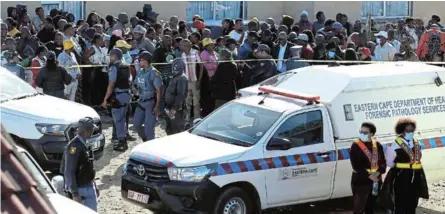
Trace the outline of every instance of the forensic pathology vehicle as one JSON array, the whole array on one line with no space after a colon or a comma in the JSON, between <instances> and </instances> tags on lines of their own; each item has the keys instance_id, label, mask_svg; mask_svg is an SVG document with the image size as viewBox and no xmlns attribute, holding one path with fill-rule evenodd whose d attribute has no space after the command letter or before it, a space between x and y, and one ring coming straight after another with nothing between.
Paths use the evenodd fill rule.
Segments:
<instances>
[{"instance_id":1,"label":"forensic pathology vehicle","mask_svg":"<svg viewBox=\"0 0 445 214\"><path fill-rule=\"evenodd\" d=\"M85 117L90 117L94 119L98 129L95 129L93 135L87 141L92 147L96 160L102 157L104 150L105 139L102 133L101 122L100 118L97 112L90 107L70 101L42 94L38 92L30 85L15 75L4 68L0 66L0 100L1 122L3 126L19 146L27 150L37 161L43 169L58 172L62 156L67 143L76 135L78 120Z\"/></svg>"},{"instance_id":2,"label":"forensic pathology vehicle","mask_svg":"<svg viewBox=\"0 0 445 214\"><path fill-rule=\"evenodd\" d=\"M135 147L123 169L121 192L123 198L154 211L165 209L178 213L201 213L224 214L236 213L253 214L265 209L296 204L351 196L350 181L352 170L349 159L349 148L357 137L362 121L373 121L377 127L376 138L385 145L395 141L394 126L399 117L410 117L417 120L418 128L415 134L421 143L423 151L422 163L429 181L445 179L445 105L445 86L441 83L445 78L445 68L417 63L390 63L342 67L314 66L298 72L278 86L258 86L258 94L234 100L224 105L196 124L188 131L146 142Z\"/></svg>"}]
</instances>

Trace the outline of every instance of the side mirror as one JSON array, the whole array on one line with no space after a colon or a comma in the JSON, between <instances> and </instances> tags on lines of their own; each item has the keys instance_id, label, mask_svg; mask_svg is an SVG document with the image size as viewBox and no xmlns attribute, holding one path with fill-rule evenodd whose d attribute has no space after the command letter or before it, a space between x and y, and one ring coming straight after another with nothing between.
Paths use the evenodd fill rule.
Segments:
<instances>
[{"instance_id":1,"label":"side mirror","mask_svg":"<svg viewBox=\"0 0 445 214\"><path fill-rule=\"evenodd\" d=\"M194 126L201 122L202 120L202 118L198 118L194 120L193 119L193 124Z\"/></svg>"},{"instance_id":2,"label":"side mirror","mask_svg":"<svg viewBox=\"0 0 445 214\"><path fill-rule=\"evenodd\" d=\"M292 144L291 143L289 139L285 138L277 137L273 137L269 142L269 143L267 146L267 150L288 150L290 149Z\"/></svg>"},{"instance_id":3,"label":"side mirror","mask_svg":"<svg viewBox=\"0 0 445 214\"><path fill-rule=\"evenodd\" d=\"M60 175L56 175L58 176L54 176L51 180L52 185L54 186L58 194L64 195L64 177Z\"/></svg>"}]
</instances>

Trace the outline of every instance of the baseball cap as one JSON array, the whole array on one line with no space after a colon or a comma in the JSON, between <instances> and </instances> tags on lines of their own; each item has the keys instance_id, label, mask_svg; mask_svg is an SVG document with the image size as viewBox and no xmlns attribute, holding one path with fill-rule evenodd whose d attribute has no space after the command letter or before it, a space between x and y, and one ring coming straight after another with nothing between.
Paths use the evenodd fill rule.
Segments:
<instances>
[{"instance_id":1,"label":"baseball cap","mask_svg":"<svg viewBox=\"0 0 445 214\"><path fill-rule=\"evenodd\" d=\"M122 51L120 49L116 48L112 49L110 52L110 56L112 55L116 55L120 60L122 57Z\"/></svg>"},{"instance_id":2,"label":"baseball cap","mask_svg":"<svg viewBox=\"0 0 445 214\"><path fill-rule=\"evenodd\" d=\"M78 127L94 128L98 128L97 127L94 122L94 120L90 117L86 117L81 119L78 121Z\"/></svg>"},{"instance_id":3,"label":"baseball cap","mask_svg":"<svg viewBox=\"0 0 445 214\"><path fill-rule=\"evenodd\" d=\"M300 45L294 45L296 46L292 46L290 49L291 52L297 52L302 51L300 50L304 47Z\"/></svg>"},{"instance_id":4,"label":"baseball cap","mask_svg":"<svg viewBox=\"0 0 445 214\"><path fill-rule=\"evenodd\" d=\"M297 39L300 40L308 42L307 41L309 40L307 35L303 33L302 33L298 35Z\"/></svg>"},{"instance_id":5,"label":"baseball cap","mask_svg":"<svg viewBox=\"0 0 445 214\"><path fill-rule=\"evenodd\" d=\"M139 54L139 59L142 59L147 61L151 61L152 59L152 55L151 53L147 51L143 51L143 52Z\"/></svg>"},{"instance_id":6,"label":"baseball cap","mask_svg":"<svg viewBox=\"0 0 445 214\"><path fill-rule=\"evenodd\" d=\"M147 30L142 26L141 25L137 25L134 29L133 31L134 33L138 33L145 34Z\"/></svg>"},{"instance_id":7,"label":"baseball cap","mask_svg":"<svg viewBox=\"0 0 445 214\"><path fill-rule=\"evenodd\" d=\"M386 40L388 37L388 33L385 31L381 31L377 34L374 35L377 37L384 37Z\"/></svg>"},{"instance_id":8,"label":"baseball cap","mask_svg":"<svg viewBox=\"0 0 445 214\"><path fill-rule=\"evenodd\" d=\"M268 53L270 53L271 50L270 49L267 45L263 44L259 44L257 48L256 47L256 51L264 51Z\"/></svg>"},{"instance_id":9,"label":"baseball cap","mask_svg":"<svg viewBox=\"0 0 445 214\"><path fill-rule=\"evenodd\" d=\"M47 59L48 59L52 60L56 58L56 55L54 51L48 51L46 55Z\"/></svg>"},{"instance_id":10,"label":"baseball cap","mask_svg":"<svg viewBox=\"0 0 445 214\"><path fill-rule=\"evenodd\" d=\"M334 29L342 29L343 27L341 23L337 22L335 22L335 24L334 22L332 26L333 28Z\"/></svg>"},{"instance_id":11,"label":"baseball cap","mask_svg":"<svg viewBox=\"0 0 445 214\"><path fill-rule=\"evenodd\" d=\"M130 46L125 40L118 40L115 45L115 47L120 48L130 49L131 48L131 44Z\"/></svg>"}]
</instances>

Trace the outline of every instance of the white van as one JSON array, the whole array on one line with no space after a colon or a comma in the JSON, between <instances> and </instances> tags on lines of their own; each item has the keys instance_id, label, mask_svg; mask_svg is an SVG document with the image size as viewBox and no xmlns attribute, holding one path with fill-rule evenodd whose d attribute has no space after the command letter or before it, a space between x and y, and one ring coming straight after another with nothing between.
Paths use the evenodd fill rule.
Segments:
<instances>
[{"instance_id":1,"label":"white van","mask_svg":"<svg viewBox=\"0 0 445 214\"><path fill-rule=\"evenodd\" d=\"M3 126L19 146L30 152L44 170L58 171L63 153L68 141L72 139L76 134L78 120L84 117L90 117L94 119L96 124L99 128L95 130L92 137L87 142L91 143L94 151L95 159L101 158L104 152L105 138L102 132L102 126L100 118L97 112L90 107L70 101L42 94L38 92L31 86L4 68L0 66L0 100L1 122Z\"/></svg>"},{"instance_id":2,"label":"white van","mask_svg":"<svg viewBox=\"0 0 445 214\"><path fill-rule=\"evenodd\" d=\"M188 131L143 143L134 148L123 170L121 193L124 199L154 211L166 209L181 213L188 211L219 214L228 213L232 210L246 214L257 213L263 209L351 196L350 181L352 170L349 159L349 148L357 137L362 122L373 121L377 128L376 138L384 145L395 141L394 125L400 117L410 117L417 121L416 137L420 140L423 151L422 163L429 182L445 178L445 87L440 80L445 80L445 68L417 63L388 63L384 64L333 67L323 66L313 66L298 72L275 87L271 86L257 87L261 94L234 100L219 108Z\"/></svg>"},{"instance_id":3,"label":"white van","mask_svg":"<svg viewBox=\"0 0 445 214\"><path fill-rule=\"evenodd\" d=\"M41 187L43 187L42 191L45 193L49 200L49 201L55 209L57 213L64 214L76 214L80 213L85 214L96 214L96 212L85 206L79 203L69 199L61 194L64 192L58 193L43 171L28 152L20 147L16 147L21 158L24 162L23 164L27 166L27 169L29 169L29 173L33 175L33 176Z\"/></svg>"}]
</instances>

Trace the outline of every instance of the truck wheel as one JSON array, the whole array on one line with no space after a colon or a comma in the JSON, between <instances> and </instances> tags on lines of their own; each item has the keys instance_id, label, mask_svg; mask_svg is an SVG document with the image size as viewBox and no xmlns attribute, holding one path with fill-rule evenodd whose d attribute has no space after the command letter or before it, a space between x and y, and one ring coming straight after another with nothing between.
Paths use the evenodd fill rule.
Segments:
<instances>
[{"instance_id":1,"label":"truck wheel","mask_svg":"<svg viewBox=\"0 0 445 214\"><path fill-rule=\"evenodd\" d=\"M242 189L238 187L230 187L218 196L216 203L213 210L213 214L248 214L255 213L253 209L252 203L247 193Z\"/></svg>"}]
</instances>

